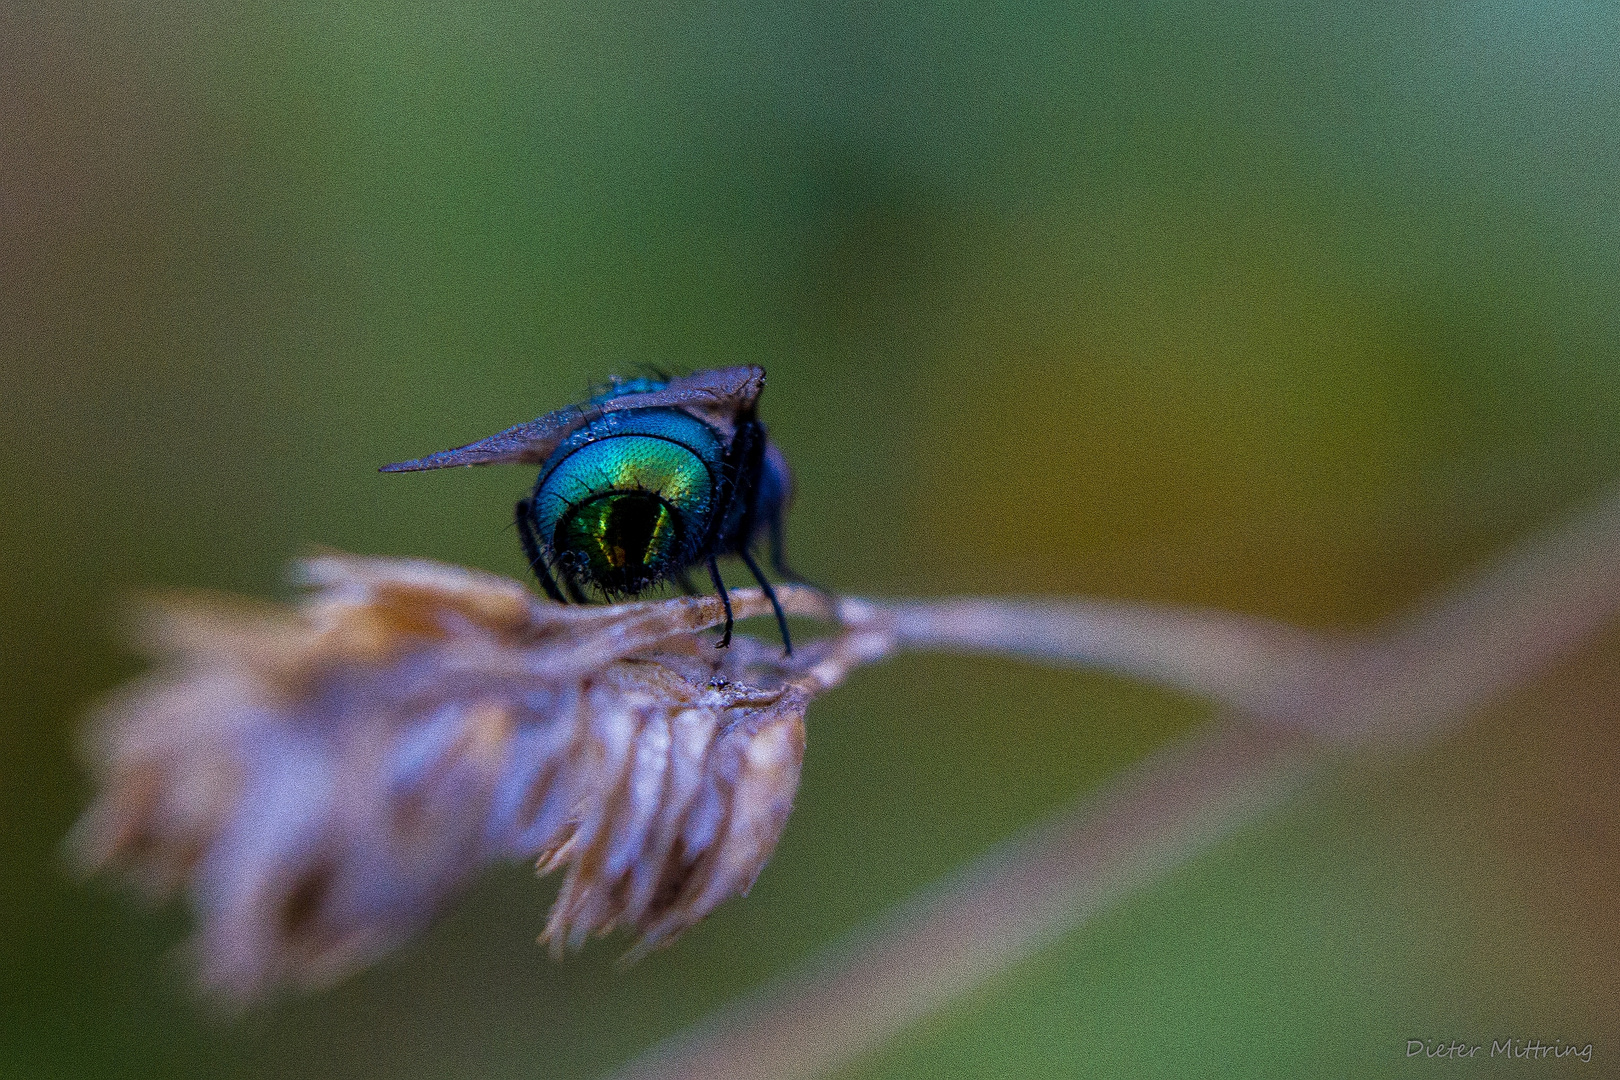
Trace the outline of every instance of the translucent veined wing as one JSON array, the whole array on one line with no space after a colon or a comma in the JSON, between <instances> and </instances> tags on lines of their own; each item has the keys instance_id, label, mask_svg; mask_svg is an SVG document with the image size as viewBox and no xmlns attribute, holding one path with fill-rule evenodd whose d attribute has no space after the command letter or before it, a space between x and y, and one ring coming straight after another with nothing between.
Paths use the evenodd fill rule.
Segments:
<instances>
[{"instance_id":1,"label":"translucent veined wing","mask_svg":"<svg viewBox=\"0 0 1620 1080\"><path fill-rule=\"evenodd\" d=\"M670 380L663 388L595 399L591 403L570 406L461 447L441 451L416 459L381 466L380 472L422 471L449 467L494 464L540 464L573 432L609 412L656 407L678 408L715 427L727 443L733 437L737 420L751 413L764 386L764 368L748 365L696 372Z\"/></svg>"}]
</instances>

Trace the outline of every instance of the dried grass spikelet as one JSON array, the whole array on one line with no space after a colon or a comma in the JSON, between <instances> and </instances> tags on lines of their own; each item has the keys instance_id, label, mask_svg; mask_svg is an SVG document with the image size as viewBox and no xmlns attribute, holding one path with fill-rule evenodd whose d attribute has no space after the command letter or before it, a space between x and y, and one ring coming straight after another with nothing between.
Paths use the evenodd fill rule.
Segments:
<instances>
[{"instance_id":1,"label":"dried grass spikelet","mask_svg":"<svg viewBox=\"0 0 1620 1080\"><path fill-rule=\"evenodd\" d=\"M205 985L245 1000L281 984L321 985L364 965L418 930L488 862L515 857L567 872L543 936L557 953L623 925L641 933L636 953L667 943L727 898L747 891L777 843L797 790L809 700L892 643L855 627L782 658L778 647L738 637L726 651L698 632L721 621L719 600L706 597L595 607L566 607L540 600L509 579L423 561L324 556L300 564L307 596L293 609L194 596L150 604L141 623L143 645L160 661L155 672L102 707L87 747L101 792L76 829L74 849L87 869L120 869L158 896L187 888L200 920L196 944ZM831 604L812 590L783 589L783 601L795 613L829 615ZM739 618L769 610L757 590L732 593Z\"/></svg>"}]
</instances>

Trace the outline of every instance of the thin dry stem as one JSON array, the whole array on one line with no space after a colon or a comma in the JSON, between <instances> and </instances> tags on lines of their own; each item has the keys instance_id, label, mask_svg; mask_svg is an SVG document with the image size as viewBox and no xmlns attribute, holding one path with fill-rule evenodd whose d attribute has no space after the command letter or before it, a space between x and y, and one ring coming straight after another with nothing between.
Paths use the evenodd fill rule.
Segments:
<instances>
[{"instance_id":1,"label":"thin dry stem","mask_svg":"<svg viewBox=\"0 0 1620 1080\"><path fill-rule=\"evenodd\" d=\"M1349 748L1371 742L1428 737L1494 696L1532 677L1620 613L1620 494L1614 494L1585 514L1521 546L1469 582L1415 611L1376 640L1335 644L1235 617L1100 605L962 601L900 605L864 616L873 623L889 620L898 645L997 653L1100 666L1212 697L1234 709L1202 732L1145 760L1139 766L834 948L804 970L730 1006L614 1074L621 1080L807 1078L835 1070L1083 921L1089 915L1143 887L1287 798Z\"/></svg>"}]
</instances>

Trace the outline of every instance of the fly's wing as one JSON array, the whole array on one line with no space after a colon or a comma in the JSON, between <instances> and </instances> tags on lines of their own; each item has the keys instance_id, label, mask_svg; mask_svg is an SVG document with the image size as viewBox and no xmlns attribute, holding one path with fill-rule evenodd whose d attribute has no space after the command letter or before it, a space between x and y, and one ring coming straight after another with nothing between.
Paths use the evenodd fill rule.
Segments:
<instances>
[{"instance_id":1,"label":"fly's wing","mask_svg":"<svg viewBox=\"0 0 1620 1080\"><path fill-rule=\"evenodd\" d=\"M609 396L556 411L461 447L437 452L421 458L382 466L380 471L390 473L490 464L542 464L557 446L573 432L605 414L616 411L654 407L678 408L717 428L729 442L739 417L751 415L764 384L764 369L751 365L703 371L676 378L659 390Z\"/></svg>"},{"instance_id":2,"label":"fly's wing","mask_svg":"<svg viewBox=\"0 0 1620 1080\"><path fill-rule=\"evenodd\" d=\"M439 451L418 459L384 465L379 471L387 473L431 470L459 466L532 463L537 464L545 460L560 442L592 418L592 409L584 406L571 406L458 448Z\"/></svg>"},{"instance_id":3,"label":"fly's wing","mask_svg":"<svg viewBox=\"0 0 1620 1080\"><path fill-rule=\"evenodd\" d=\"M678 408L720 430L728 443L733 436L738 420L752 418L765 383L765 370L756 364L695 372L672 380L660 391L612 399L617 408L661 406Z\"/></svg>"}]
</instances>

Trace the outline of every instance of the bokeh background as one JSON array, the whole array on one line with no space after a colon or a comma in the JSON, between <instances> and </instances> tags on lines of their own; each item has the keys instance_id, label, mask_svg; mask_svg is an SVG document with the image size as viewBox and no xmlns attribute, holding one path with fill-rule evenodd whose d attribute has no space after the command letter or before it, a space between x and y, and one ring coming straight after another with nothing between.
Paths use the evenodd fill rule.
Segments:
<instances>
[{"instance_id":1,"label":"bokeh background","mask_svg":"<svg viewBox=\"0 0 1620 1080\"><path fill-rule=\"evenodd\" d=\"M906 658L867 672L813 708L803 791L781 848L755 888L666 953L621 971L617 939L555 965L532 943L554 888L519 866L493 873L422 942L339 988L228 1019L194 998L175 952L187 918L66 873L60 843L89 794L73 745L84 709L140 666L119 643L118 604L146 587L197 586L285 597L284 563L313 546L447 559L520 575L509 506L533 478L511 468L379 477L376 465L472 439L571 401L612 371L762 362L770 372L763 414L800 476L789 541L801 571L835 588L876 594L1077 593L1207 604L1324 627L1372 626L1620 477L1620 9L1605 3L899 3L79 2L0 10L0 1075L24 1077L585 1077L611 1067L772 975L1206 718L1204 705L1113 679L995 662ZM1537 1063L1539 1071L1620 1069L1619 634L1422 752L1362 762L860 1062L849 1077L1381 1075L1494 1066L1404 1060L1407 1038L1594 1041L1594 1065Z\"/></svg>"}]
</instances>

